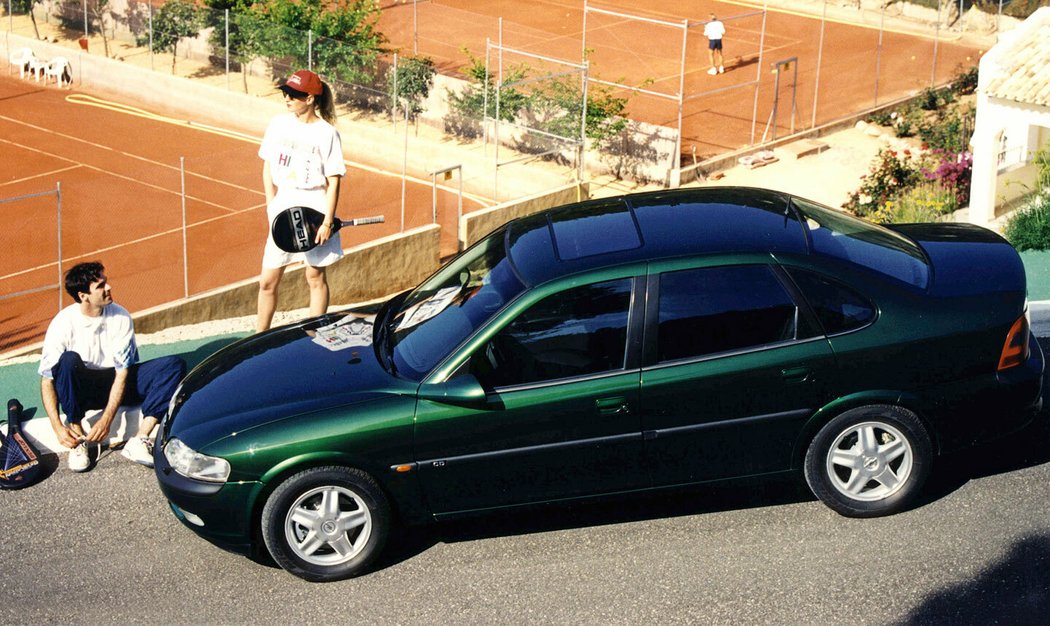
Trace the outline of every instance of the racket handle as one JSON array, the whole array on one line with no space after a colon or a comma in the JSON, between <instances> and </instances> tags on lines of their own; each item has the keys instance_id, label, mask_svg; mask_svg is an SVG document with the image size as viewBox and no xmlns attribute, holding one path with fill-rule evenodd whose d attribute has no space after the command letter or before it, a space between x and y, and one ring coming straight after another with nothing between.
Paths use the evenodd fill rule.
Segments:
<instances>
[{"instance_id":1,"label":"racket handle","mask_svg":"<svg viewBox=\"0 0 1050 626\"><path fill-rule=\"evenodd\" d=\"M8 402L8 423L10 429L10 424L18 424L21 420L23 408L19 401L16 399L10 399Z\"/></svg>"},{"instance_id":2,"label":"racket handle","mask_svg":"<svg viewBox=\"0 0 1050 626\"><path fill-rule=\"evenodd\" d=\"M341 227L352 226L359 226L378 223L382 223L385 221L385 217L381 215L368 217L358 218L347 220L336 220L333 225L333 231L337 230Z\"/></svg>"}]
</instances>

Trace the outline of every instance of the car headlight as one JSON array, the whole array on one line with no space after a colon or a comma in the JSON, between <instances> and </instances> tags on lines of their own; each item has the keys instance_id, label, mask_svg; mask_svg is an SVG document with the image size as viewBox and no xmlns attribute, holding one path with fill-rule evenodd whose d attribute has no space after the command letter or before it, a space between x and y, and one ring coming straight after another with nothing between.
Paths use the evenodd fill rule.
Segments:
<instances>
[{"instance_id":1,"label":"car headlight","mask_svg":"<svg viewBox=\"0 0 1050 626\"><path fill-rule=\"evenodd\" d=\"M165 445L163 449L164 455L173 469L180 474L189 478L208 482L223 483L228 479L231 469L229 464L225 459L209 456L197 452L176 438L172 438Z\"/></svg>"}]
</instances>

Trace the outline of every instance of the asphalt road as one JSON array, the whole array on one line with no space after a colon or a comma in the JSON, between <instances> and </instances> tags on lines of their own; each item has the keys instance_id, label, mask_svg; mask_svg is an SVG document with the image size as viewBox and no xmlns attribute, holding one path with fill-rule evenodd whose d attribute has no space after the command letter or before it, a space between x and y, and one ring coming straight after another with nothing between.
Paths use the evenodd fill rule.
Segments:
<instances>
[{"instance_id":1,"label":"asphalt road","mask_svg":"<svg viewBox=\"0 0 1050 626\"><path fill-rule=\"evenodd\" d=\"M976 452L942 460L920 505L895 517L856 521L835 515L789 481L763 485L741 484L568 507L552 507L412 529L389 549L377 570L360 578L326 585L305 583L276 568L216 549L181 526L169 513L151 472L116 455L104 456L90 473L74 475L50 456L53 473L41 483L21 491L0 493L0 623L269 623L474 624L811 623L815 624L1046 623L1050 610L1050 433L1045 414L1031 429Z\"/></svg>"}]
</instances>

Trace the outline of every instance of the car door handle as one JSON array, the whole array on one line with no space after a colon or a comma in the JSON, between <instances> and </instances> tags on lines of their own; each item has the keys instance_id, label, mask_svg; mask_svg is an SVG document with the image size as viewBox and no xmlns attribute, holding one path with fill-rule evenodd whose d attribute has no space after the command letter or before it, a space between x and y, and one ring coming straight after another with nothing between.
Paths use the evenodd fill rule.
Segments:
<instances>
[{"instance_id":1,"label":"car door handle","mask_svg":"<svg viewBox=\"0 0 1050 626\"><path fill-rule=\"evenodd\" d=\"M788 382L804 382L810 379L812 372L810 368L803 366L800 367L786 368L782 370L782 378Z\"/></svg>"},{"instance_id":2,"label":"car door handle","mask_svg":"<svg viewBox=\"0 0 1050 626\"><path fill-rule=\"evenodd\" d=\"M611 398L605 398L596 400L596 407L600 415L620 415L629 413L629 407L626 398L622 397L615 397Z\"/></svg>"}]
</instances>

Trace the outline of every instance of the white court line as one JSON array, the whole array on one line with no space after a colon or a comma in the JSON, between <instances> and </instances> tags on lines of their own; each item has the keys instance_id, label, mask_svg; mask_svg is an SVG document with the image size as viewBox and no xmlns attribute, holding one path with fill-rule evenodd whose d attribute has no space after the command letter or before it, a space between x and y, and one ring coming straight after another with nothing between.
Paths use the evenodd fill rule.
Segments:
<instances>
[{"instance_id":1,"label":"white court line","mask_svg":"<svg viewBox=\"0 0 1050 626\"><path fill-rule=\"evenodd\" d=\"M74 167L66 168L59 171L67 171L75 169L87 169L127 181L172 195L181 197L181 192L169 189L165 187L153 184L122 174L85 163L73 160L58 154L6 140L0 138L0 143L4 143L37 153L76 164ZM180 169L165 164L125 153L103 146L98 147L129 156L163 168L178 171ZM191 199L227 212L234 212L237 210L194 196L186 195L187 199ZM203 176L193 175L197 178L222 183L228 186L260 195L262 192ZM67 138L74 139L59 133L54 134ZM90 142L82 141L89 145L97 145ZM40 174L29 178L36 178L45 174ZM0 119L8 119L1 115Z\"/></svg>"},{"instance_id":2,"label":"white court line","mask_svg":"<svg viewBox=\"0 0 1050 626\"><path fill-rule=\"evenodd\" d=\"M110 110L163 123L184 127L257 145L261 143L261 138L236 131L189 120L183 120L150 112L130 105L105 100L84 94L73 94L66 97L67 102ZM400 179L401 175L344 158L344 164L353 168L388 177ZM464 198L468 198L484 206L488 205L489 199L477 195L464 193ZM431 181L406 175L404 179L426 186L431 186ZM457 194L459 190L443 185L437 185L438 189Z\"/></svg>"}]
</instances>

